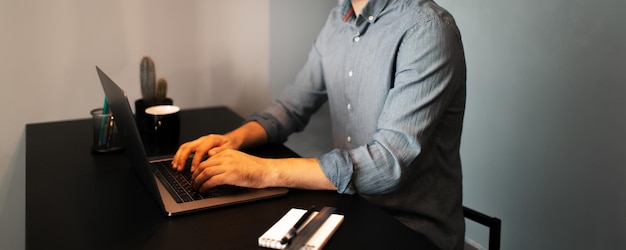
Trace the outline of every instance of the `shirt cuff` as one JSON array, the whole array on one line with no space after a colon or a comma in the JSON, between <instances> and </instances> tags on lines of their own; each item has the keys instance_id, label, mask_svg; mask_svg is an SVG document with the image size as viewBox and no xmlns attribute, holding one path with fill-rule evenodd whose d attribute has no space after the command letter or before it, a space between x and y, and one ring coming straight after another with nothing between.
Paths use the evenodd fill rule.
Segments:
<instances>
[{"instance_id":1,"label":"shirt cuff","mask_svg":"<svg viewBox=\"0 0 626 250\"><path fill-rule=\"evenodd\" d=\"M283 127L277 119L273 116L268 113L262 112L256 112L243 122L246 123L251 121L255 121L259 123L265 130L267 134L268 142L269 144L273 144L282 143L286 141L286 137L281 135L279 131L284 130Z\"/></svg>"},{"instance_id":2,"label":"shirt cuff","mask_svg":"<svg viewBox=\"0 0 626 250\"><path fill-rule=\"evenodd\" d=\"M334 184L337 189L338 193L348 194L352 194L356 193L351 181L353 172L353 168L345 166L352 166L352 161L347 150L334 149L330 152L317 157L318 162L321 166L322 170L329 180Z\"/></svg>"}]
</instances>

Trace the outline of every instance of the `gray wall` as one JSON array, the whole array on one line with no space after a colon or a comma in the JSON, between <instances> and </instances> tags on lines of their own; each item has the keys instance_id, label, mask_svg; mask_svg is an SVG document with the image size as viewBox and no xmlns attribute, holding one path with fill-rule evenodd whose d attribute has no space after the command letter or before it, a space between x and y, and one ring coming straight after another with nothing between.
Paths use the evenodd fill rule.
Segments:
<instances>
[{"instance_id":1,"label":"gray wall","mask_svg":"<svg viewBox=\"0 0 626 250\"><path fill-rule=\"evenodd\" d=\"M468 1L439 0L439 3L454 14L462 32L468 64L468 99L462 146L464 172L465 204L501 218L503 222L503 249L626 249L626 152L626 60L626 14L626 0L585 1L559 0L493 1L480 0Z\"/></svg>"},{"instance_id":2,"label":"gray wall","mask_svg":"<svg viewBox=\"0 0 626 250\"><path fill-rule=\"evenodd\" d=\"M453 13L462 32L468 65L468 98L462 145L465 204L503 220L502 249L626 249L626 159L626 117L623 112L626 104L626 17L621 13L626 7L626 2L621 0L581 1L564 0L492 1L481 0L467 1L439 0L438 3ZM270 76L273 94L293 78L305 59L320 20L315 18L318 9L328 7L309 1L274 1L271 6L271 35ZM320 135L327 134L327 114L321 114L304 133L293 136L287 144L303 155L315 155L328 149L329 141ZM486 229L468 222L467 235L486 246ZM289 12L288 9L316 9L310 12ZM301 24L296 17L312 23Z\"/></svg>"},{"instance_id":3,"label":"gray wall","mask_svg":"<svg viewBox=\"0 0 626 250\"><path fill-rule=\"evenodd\" d=\"M277 96L283 88L293 82L297 73L304 64L315 38L323 26L331 8L337 5L337 0L271 0L270 5L270 77L271 93L273 97ZM332 149L328 106L324 105L313 117L303 132L292 135L285 144L304 157L312 157L320 155Z\"/></svg>"}]
</instances>

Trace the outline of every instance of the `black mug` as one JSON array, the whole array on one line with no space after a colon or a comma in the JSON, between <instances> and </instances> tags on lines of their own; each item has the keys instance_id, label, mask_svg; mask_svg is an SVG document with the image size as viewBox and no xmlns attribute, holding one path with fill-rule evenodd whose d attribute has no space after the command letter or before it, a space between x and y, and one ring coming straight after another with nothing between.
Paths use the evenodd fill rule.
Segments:
<instances>
[{"instance_id":1,"label":"black mug","mask_svg":"<svg viewBox=\"0 0 626 250\"><path fill-rule=\"evenodd\" d=\"M145 109L146 142L155 154L173 153L178 149L180 130L180 108L173 105L157 105Z\"/></svg>"}]
</instances>

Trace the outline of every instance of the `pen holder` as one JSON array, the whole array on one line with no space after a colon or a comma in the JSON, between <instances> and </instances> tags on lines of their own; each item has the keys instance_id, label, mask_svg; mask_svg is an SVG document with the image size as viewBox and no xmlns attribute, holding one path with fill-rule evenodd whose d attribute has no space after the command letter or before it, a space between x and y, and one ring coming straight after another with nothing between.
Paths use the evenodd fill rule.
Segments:
<instances>
[{"instance_id":1,"label":"pen holder","mask_svg":"<svg viewBox=\"0 0 626 250\"><path fill-rule=\"evenodd\" d=\"M93 138L92 151L99 153L107 153L119 151L123 148L123 144L114 118L111 113L103 113L103 108L99 108L91 111L93 126Z\"/></svg>"}]
</instances>

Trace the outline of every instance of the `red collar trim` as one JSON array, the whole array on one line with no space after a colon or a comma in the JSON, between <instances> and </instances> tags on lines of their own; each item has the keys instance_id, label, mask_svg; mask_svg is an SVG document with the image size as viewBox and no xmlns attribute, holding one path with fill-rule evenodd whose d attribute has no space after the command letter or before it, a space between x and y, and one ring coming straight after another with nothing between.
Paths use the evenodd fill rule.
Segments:
<instances>
[{"instance_id":1,"label":"red collar trim","mask_svg":"<svg viewBox=\"0 0 626 250\"><path fill-rule=\"evenodd\" d=\"M343 21L346 22L348 21L350 17L354 14L354 10L353 8L349 8L349 10L348 10L343 18Z\"/></svg>"}]
</instances>

